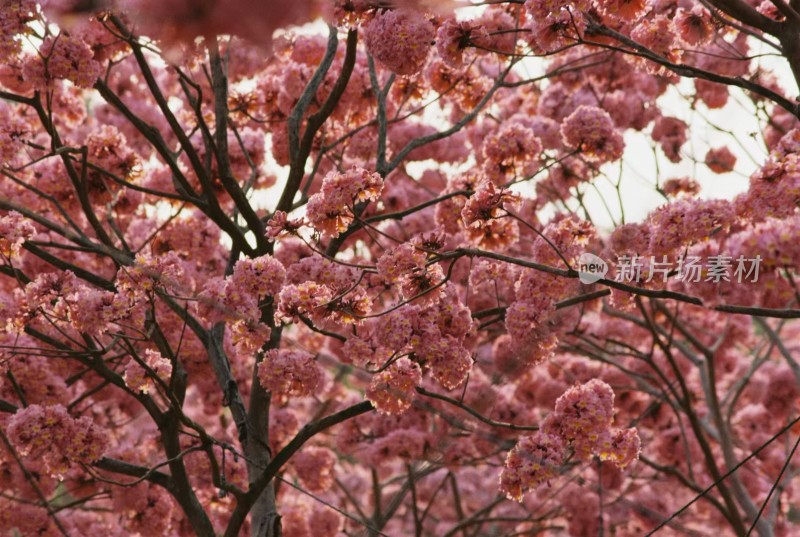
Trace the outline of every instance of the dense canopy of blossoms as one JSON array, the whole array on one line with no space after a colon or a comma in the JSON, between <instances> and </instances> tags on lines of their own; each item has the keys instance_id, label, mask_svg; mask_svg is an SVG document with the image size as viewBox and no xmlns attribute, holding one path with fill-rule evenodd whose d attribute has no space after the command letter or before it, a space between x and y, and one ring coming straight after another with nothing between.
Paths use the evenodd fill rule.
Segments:
<instances>
[{"instance_id":1,"label":"dense canopy of blossoms","mask_svg":"<svg viewBox=\"0 0 800 537\"><path fill-rule=\"evenodd\" d=\"M477 5L429 0L2 0L0 15L0 533L11 535L203 536L482 535L798 535L800 389L800 109L795 98L800 77L800 10L796 1L658 0L502 0Z\"/></svg>"}]
</instances>

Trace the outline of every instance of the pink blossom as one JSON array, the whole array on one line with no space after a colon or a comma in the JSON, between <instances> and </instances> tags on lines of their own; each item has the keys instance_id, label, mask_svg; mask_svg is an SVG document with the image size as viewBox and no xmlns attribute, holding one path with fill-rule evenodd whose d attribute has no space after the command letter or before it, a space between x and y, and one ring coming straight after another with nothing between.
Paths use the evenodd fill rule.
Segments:
<instances>
[{"instance_id":1,"label":"pink blossom","mask_svg":"<svg viewBox=\"0 0 800 537\"><path fill-rule=\"evenodd\" d=\"M272 349L265 353L263 361L258 364L258 377L262 386L273 393L278 395L298 397L312 395L321 383L323 378L322 371L312 355L304 351L280 350Z\"/></svg>"},{"instance_id":2,"label":"pink blossom","mask_svg":"<svg viewBox=\"0 0 800 537\"><path fill-rule=\"evenodd\" d=\"M603 12L616 19L627 21L631 21L637 19L644 9L646 3L642 0L599 0L598 2Z\"/></svg>"},{"instance_id":3,"label":"pink blossom","mask_svg":"<svg viewBox=\"0 0 800 537\"><path fill-rule=\"evenodd\" d=\"M602 434L599 443L599 449L597 454L601 460L613 462L618 468L624 468L639 458L641 447L641 442L636 428L629 428L610 431Z\"/></svg>"},{"instance_id":4,"label":"pink blossom","mask_svg":"<svg viewBox=\"0 0 800 537\"><path fill-rule=\"evenodd\" d=\"M7 60L21 52L22 48L21 36L26 33L27 24L36 19L36 3L32 0L12 0L4 3L3 8L0 12L0 63L6 63Z\"/></svg>"},{"instance_id":5,"label":"pink blossom","mask_svg":"<svg viewBox=\"0 0 800 537\"><path fill-rule=\"evenodd\" d=\"M568 146L580 150L583 155L590 159L605 162L617 160L621 158L624 147L624 142L621 135L616 130L612 120L608 113L596 107L582 105L563 121L561 130L564 141Z\"/></svg>"},{"instance_id":6,"label":"pink blossom","mask_svg":"<svg viewBox=\"0 0 800 537\"><path fill-rule=\"evenodd\" d=\"M492 178L502 179L508 176L516 177L528 175L534 172L542 149L541 143L535 136L533 130L519 123L511 123L502 126L499 130L486 138L482 146L483 153L486 158L485 168Z\"/></svg>"},{"instance_id":7,"label":"pink blossom","mask_svg":"<svg viewBox=\"0 0 800 537\"><path fill-rule=\"evenodd\" d=\"M285 285L279 294L277 310L275 314L276 322L297 322L300 316L318 317L324 314L323 307L334 297L331 291L327 286L308 281L298 285Z\"/></svg>"},{"instance_id":8,"label":"pink blossom","mask_svg":"<svg viewBox=\"0 0 800 537\"><path fill-rule=\"evenodd\" d=\"M24 65L23 72L25 79L38 89L44 89L51 86L54 80L63 79L69 80L79 87L86 88L92 87L101 73L101 65L93 59L93 54L88 45L76 37L66 33L62 33L56 37L46 37L39 49L40 56L31 57Z\"/></svg>"},{"instance_id":9,"label":"pink blossom","mask_svg":"<svg viewBox=\"0 0 800 537\"><path fill-rule=\"evenodd\" d=\"M604 433L607 432L613 421L614 392L605 382L594 379L585 384L576 386L566 391L556 402L555 411L549 415L542 425L542 432L558 436L573 447L583 459L596 452Z\"/></svg>"},{"instance_id":10,"label":"pink blossom","mask_svg":"<svg viewBox=\"0 0 800 537\"><path fill-rule=\"evenodd\" d=\"M282 211L276 211L267 223L267 237L272 240L274 240L283 235L293 235L304 225L304 221L302 218L298 219L289 219L286 212Z\"/></svg>"},{"instance_id":11,"label":"pink blossom","mask_svg":"<svg viewBox=\"0 0 800 537\"><path fill-rule=\"evenodd\" d=\"M18 255L20 247L23 243L34 235L36 231L30 221L26 219L18 212L10 211L7 215L0 217L0 254L7 258Z\"/></svg>"},{"instance_id":12,"label":"pink blossom","mask_svg":"<svg viewBox=\"0 0 800 537\"><path fill-rule=\"evenodd\" d=\"M9 439L21 455L27 458L41 460L49 473L54 476L63 476L72 463L80 463L91 464L102 457L107 447L108 441L104 432L95 425L90 417L86 416L76 419L69 415L62 405L49 406L31 405L16 412L9 420L7 431Z\"/></svg>"},{"instance_id":13,"label":"pink blossom","mask_svg":"<svg viewBox=\"0 0 800 537\"><path fill-rule=\"evenodd\" d=\"M303 487L311 492L318 493L324 492L330 488L334 482L334 466L336 462L336 457L333 451L329 449L320 447L309 447L302 450L293 457L292 461L292 465Z\"/></svg>"},{"instance_id":14,"label":"pink blossom","mask_svg":"<svg viewBox=\"0 0 800 537\"><path fill-rule=\"evenodd\" d=\"M698 5L693 7L690 11L679 7L673 21L682 40L688 44L694 46L707 43L712 37L714 32L712 15L706 9Z\"/></svg>"},{"instance_id":15,"label":"pink blossom","mask_svg":"<svg viewBox=\"0 0 800 537\"><path fill-rule=\"evenodd\" d=\"M700 184L689 178L683 177L685 178L675 178L667 180L662 187L664 194L669 197L674 198L681 195L694 196L700 192Z\"/></svg>"},{"instance_id":16,"label":"pink blossom","mask_svg":"<svg viewBox=\"0 0 800 537\"><path fill-rule=\"evenodd\" d=\"M229 281L228 285L235 289L240 293L248 294L259 300L265 297L278 295L283 286L286 272L282 264L276 259L268 254L257 258L249 258L238 261L234 266L233 273Z\"/></svg>"},{"instance_id":17,"label":"pink blossom","mask_svg":"<svg viewBox=\"0 0 800 537\"><path fill-rule=\"evenodd\" d=\"M709 150L705 157L705 164L714 172L720 174L729 172L733 170L736 162L736 156L729 150L727 146L724 146L719 148Z\"/></svg>"},{"instance_id":18,"label":"pink blossom","mask_svg":"<svg viewBox=\"0 0 800 537\"><path fill-rule=\"evenodd\" d=\"M353 167L343 174L334 171L326 175L323 181L322 192L312 195L306 206L307 217L312 225L319 231L329 236L335 237L344 232L353 220L352 206L356 203L372 200L377 200L383 187L383 181L378 174L369 172L362 168Z\"/></svg>"},{"instance_id":19,"label":"pink blossom","mask_svg":"<svg viewBox=\"0 0 800 537\"><path fill-rule=\"evenodd\" d=\"M680 246L707 239L715 230L729 227L734 223L735 217L731 203L725 200L690 200L682 199L665 205L650 214L648 220L651 230L651 241L649 250L652 255L668 254Z\"/></svg>"},{"instance_id":20,"label":"pink blossom","mask_svg":"<svg viewBox=\"0 0 800 537\"><path fill-rule=\"evenodd\" d=\"M447 65L454 68L458 68L462 66L464 62L463 60L464 50L472 44L473 36L482 35L486 34L486 30L471 22L458 21L454 19L448 19L439 27L436 37L436 49L439 55Z\"/></svg>"},{"instance_id":21,"label":"pink blossom","mask_svg":"<svg viewBox=\"0 0 800 537\"><path fill-rule=\"evenodd\" d=\"M651 19L647 18L642 19L636 26L631 33L631 38L658 55L673 63L678 61L681 56L681 51L677 43L675 29L672 20L662 15L657 15ZM655 72L660 70L659 66L650 66Z\"/></svg>"},{"instance_id":22,"label":"pink blossom","mask_svg":"<svg viewBox=\"0 0 800 537\"><path fill-rule=\"evenodd\" d=\"M419 12L403 9L379 11L364 29L364 39L368 49L373 56L390 70L400 75L411 75L420 71L427 59L435 36L433 25Z\"/></svg>"},{"instance_id":23,"label":"pink blossom","mask_svg":"<svg viewBox=\"0 0 800 537\"><path fill-rule=\"evenodd\" d=\"M541 484L547 483L558 476L564 459L565 447L560 437L539 431L531 436L523 436L515 446L508 454L502 471L500 475L500 489L510 499L521 502L524 494L527 490L535 488Z\"/></svg>"},{"instance_id":24,"label":"pink blossom","mask_svg":"<svg viewBox=\"0 0 800 537\"><path fill-rule=\"evenodd\" d=\"M687 139L687 124L681 120L676 118L662 116L657 119L653 128L652 137L655 141L659 142L665 154L670 161L678 163L681 159L680 150Z\"/></svg>"},{"instance_id":25,"label":"pink blossom","mask_svg":"<svg viewBox=\"0 0 800 537\"><path fill-rule=\"evenodd\" d=\"M483 222L503 216L508 214L506 210L506 204L513 205L519 201L519 196L512 193L502 187L498 189L492 181L487 181L479 186L475 193L470 197L461 213L464 225L469 226L480 227Z\"/></svg>"},{"instance_id":26,"label":"pink blossom","mask_svg":"<svg viewBox=\"0 0 800 537\"><path fill-rule=\"evenodd\" d=\"M170 361L162 356L158 351L147 349L144 353L143 361L147 368L143 367L140 363L132 358L126 367L123 377L127 386L135 392L148 393L153 389L155 383L153 375L158 378L163 382L168 384L172 371L172 365Z\"/></svg>"},{"instance_id":27,"label":"pink blossom","mask_svg":"<svg viewBox=\"0 0 800 537\"><path fill-rule=\"evenodd\" d=\"M374 375L370 386L367 390L366 395L378 411L387 414L399 414L405 412L411 405L416 396L416 388L421 383L422 373L418 364L413 362L407 358L403 357L394 362L385 370Z\"/></svg>"},{"instance_id":28,"label":"pink blossom","mask_svg":"<svg viewBox=\"0 0 800 537\"><path fill-rule=\"evenodd\" d=\"M729 96L729 91L727 86L717 83L698 78L694 80L697 97L700 100L710 109L717 109L722 108L727 104Z\"/></svg>"},{"instance_id":29,"label":"pink blossom","mask_svg":"<svg viewBox=\"0 0 800 537\"><path fill-rule=\"evenodd\" d=\"M427 254L410 243L404 243L388 251L379 258L377 264L378 274L388 283L395 283L416 273L424 271Z\"/></svg>"}]
</instances>

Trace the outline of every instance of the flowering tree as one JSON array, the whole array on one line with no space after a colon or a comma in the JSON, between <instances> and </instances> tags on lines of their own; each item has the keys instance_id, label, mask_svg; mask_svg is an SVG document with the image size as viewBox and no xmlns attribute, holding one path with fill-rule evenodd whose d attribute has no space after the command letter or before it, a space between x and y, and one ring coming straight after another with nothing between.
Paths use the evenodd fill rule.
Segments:
<instances>
[{"instance_id":1,"label":"flowering tree","mask_svg":"<svg viewBox=\"0 0 800 537\"><path fill-rule=\"evenodd\" d=\"M0 528L8 535L188 535L327 536L616 535L796 535L800 527L797 484L800 312L797 269L800 258L800 105L750 50L768 50L800 80L800 6L796 0L552 0L509 0L458 13L420 1L161 1L0 1ZM619 175L630 136L649 137L659 162L689 162L720 175L736 169L737 153L722 145L696 156L688 145L693 129L663 106L671 93L708 114L745 95L761 125L764 156L756 159L748 189L731 201L703 195L696 177L650 181L664 202L639 222L611 209L613 227L596 226L585 196L601 181L611 182L622 199ZM328 22L328 33L272 33L318 17Z\"/></svg>"}]
</instances>

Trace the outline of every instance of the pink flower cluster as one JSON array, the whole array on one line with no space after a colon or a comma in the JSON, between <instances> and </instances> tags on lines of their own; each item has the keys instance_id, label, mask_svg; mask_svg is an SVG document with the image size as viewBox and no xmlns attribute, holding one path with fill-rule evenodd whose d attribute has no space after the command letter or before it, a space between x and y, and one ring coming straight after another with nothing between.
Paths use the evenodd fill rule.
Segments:
<instances>
[{"instance_id":1,"label":"pink flower cluster","mask_svg":"<svg viewBox=\"0 0 800 537\"><path fill-rule=\"evenodd\" d=\"M389 284L399 284L403 297L409 299L425 293L425 295L419 297L422 302L435 302L439 297L439 293L429 291L444 280L444 272L439 264L427 264L427 254L413 243L406 242L388 251L379 258L377 262L378 274Z\"/></svg>"},{"instance_id":2,"label":"pink flower cluster","mask_svg":"<svg viewBox=\"0 0 800 537\"><path fill-rule=\"evenodd\" d=\"M133 391L147 394L154 388L154 381L153 374L162 381L168 384L172 373L172 366L171 362L157 351L146 349L143 360L150 372L134 359L131 359L125 369L123 377L127 386Z\"/></svg>"},{"instance_id":3,"label":"pink flower cluster","mask_svg":"<svg viewBox=\"0 0 800 537\"><path fill-rule=\"evenodd\" d=\"M2 9L0 9L0 63L4 63L23 49L19 37L26 33L26 24L35 19L36 8L36 4L34 0L11 0L3 2Z\"/></svg>"},{"instance_id":4,"label":"pink flower cluster","mask_svg":"<svg viewBox=\"0 0 800 537\"><path fill-rule=\"evenodd\" d=\"M324 178L321 191L310 198L306 206L307 217L314 228L328 236L335 237L346 230L353 220L352 206L356 203L371 200L377 200L383 188L383 179L376 173L372 173L362 168L353 167L344 173L332 171Z\"/></svg>"},{"instance_id":5,"label":"pink flower cluster","mask_svg":"<svg viewBox=\"0 0 800 537\"><path fill-rule=\"evenodd\" d=\"M40 460L51 476L63 477L72 463L81 463L90 464L101 458L106 450L108 443L105 433L96 426L88 415L77 419L72 417L62 405L48 406L32 405L20 410L9 419L7 430L8 438L22 456Z\"/></svg>"},{"instance_id":6,"label":"pink flower cluster","mask_svg":"<svg viewBox=\"0 0 800 537\"><path fill-rule=\"evenodd\" d=\"M796 214L800 198L800 129L792 129L779 141L766 164L750 178L750 186L748 192L737 199L737 205L740 213L756 220L761 220L767 217L783 218Z\"/></svg>"},{"instance_id":7,"label":"pink flower cluster","mask_svg":"<svg viewBox=\"0 0 800 537\"><path fill-rule=\"evenodd\" d=\"M488 177L495 180L502 181L532 174L535 170L542 149L542 145L531 128L518 122L512 122L504 125L496 132L489 135L482 144L482 150L485 157L484 169Z\"/></svg>"},{"instance_id":8,"label":"pink flower cluster","mask_svg":"<svg viewBox=\"0 0 800 537\"><path fill-rule=\"evenodd\" d=\"M243 259L237 262L230 277L228 285L232 287L231 291L254 297L257 301L267 296L277 296L283 287L286 272L282 264L276 259L268 254L260 257Z\"/></svg>"},{"instance_id":9,"label":"pink flower cluster","mask_svg":"<svg viewBox=\"0 0 800 537\"><path fill-rule=\"evenodd\" d=\"M311 395L321 384L323 380L323 372L311 354L301 350L281 350L273 349L266 352L263 361L258 364L257 373L261 386L277 395L297 397Z\"/></svg>"},{"instance_id":10,"label":"pink flower cluster","mask_svg":"<svg viewBox=\"0 0 800 537\"><path fill-rule=\"evenodd\" d=\"M705 164L714 172L720 174L729 172L733 170L737 159L733 153L725 146L718 148L709 150L705 157Z\"/></svg>"},{"instance_id":11,"label":"pink flower cluster","mask_svg":"<svg viewBox=\"0 0 800 537\"><path fill-rule=\"evenodd\" d=\"M315 493L319 493L327 491L334 482L334 466L336 462L336 456L333 451L327 448L317 447L309 447L304 449L294 456L292 460L292 465L303 487L308 490Z\"/></svg>"},{"instance_id":12,"label":"pink flower cluster","mask_svg":"<svg viewBox=\"0 0 800 537\"><path fill-rule=\"evenodd\" d=\"M684 199L674 201L659 208L649 215L648 220L651 232L650 254L661 255L669 254L679 247L707 239L711 234L721 229L729 228L735 221L736 217L732 204L725 200L705 200Z\"/></svg>"},{"instance_id":13,"label":"pink flower cluster","mask_svg":"<svg viewBox=\"0 0 800 537\"><path fill-rule=\"evenodd\" d=\"M419 72L425 64L434 41L435 33L434 25L420 12L406 9L380 10L364 29L364 39L368 50L374 57L391 71L400 75L411 75Z\"/></svg>"},{"instance_id":14,"label":"pink flower cluster","mask_svg":"<svg viewBox=\"0 0 800 537\"><path fill-rule=\"evenodd\" d=\"M679 45L672 20L662 15L658 15L651 18L645 17L638 23L631 33L631 38L649 49L656 54L665 58L671 62L677 62L681 56L681 50ZM662 67L655 64L648 63L648 67L652 72L657 73L661 71Z\"/></svg>"},{"instance_id":15,"label":"pink flower cluster","mask_svg":"<svg viewBox=\"0 0 800 537\"><path fill-rule=\"evenodd\" d=\"M88 134L85 142L87 146L89 159L96 165L124 180L130 179L136 176L137 172L141 172L141 163L139 158L133 150L128 146L126 138L116 127L109 125L104 125L99 129ZM97 173L93 170L88 173Z\"/></svg>"},{"instance_id":16,"label":"pink flower cluster","mask_svg":"<svg viewBox=\"0 0 800 537\"><path fill-rule=\"evenodd\" d=\"M532 489L557 477L564 460L565 446L560 437L538 431L530 436L523 436L507 456L504 467L500 475L500 489L511 500L522 501L525 491Z\"/></svg>"},{"instance_id":17,"label":"pink flower cluster","mask_svg":"<svg viewBox=\"0 0 800 537\"><path fill-rule=\"evenodd\" d=\"M604 461L610 461L620 468L624 468L639 457L640 440L636 429L612 429L614 394L609 385L597 378L586 383L572 387L557 399L554 412L545 419L540 430L532 436L522 438L508 456L500 477L500 488L509 498L521 501L524 492L558 476L560 466L570 452L581 460L585 460L592 456L597 456Z\"/></svg>"},{"instance_id":18,"label":"pink flower cluster","mask_svg":"<svg viewBox=\"0 0 800 537\"><path fill-rule=\"evenodd\" d=\"M458 21L454 19L448 19L439 27L436 37L436 49L441 59L451 68L457 69L463 66L464 62L464 51L477 39L482 38L482 40L488 39L488 33L484 27L468 21Z\"/></svg>"},{"instance_id":19,"label":"pink flower cluster","mask_svg":"<svg viewBox=\"0 0 800 537\"><path fill-rule=\"evenodd\" d=\"M714 21L709 11L700 5L696 5L690 10L682 8L678 8L674 19L674 23L678 34L684 42L692 46L702 45L710 41L714 33Z\"/></svg>"},{"instance_id":20,"label":"pink flower cluster","mask_svg":"<svg viewBox=\"0 0 800 537\"><path fill-rule=\"evenodd\" d=\"M0 255L8 258L17 255L22 244L33 236L36 231L32 224L19 213L11 210L7 215L0 217Z\"/></svg>"},{"instance_id":21,"label":"pink flower cluster","mask_svg":"<svg viewBox=\"0 0 800 537\"><path fill-rule=\"evenodd\" d=\"M387 414L399 414L405 412L411 405L416 395L416 387L420 385L422 378L422 373L419 365L404 357L393 363L383 371L373 376L372 381L366 392L367 397L378 411Z\"/></svg>"},{"instance_id":22,"label":"pink flower cluster","mask_svg":"<svg viewBox=\"0 0 800 537\"><path fill-rule=\"evenodd\" d=\"M283 211L276 211L267 223L267 228L266 235L270 240L274 240L284 235L292 235L296 234L297 230L304 225L304 221L302 218L298 219L289 219L287 213Z\"/></svg>"},{"instance_id":23,"label":"pink flower cluster","mask_svg":"<svg viewBox=\"0 0 800 537\"><path fill-rule=\"evenodd\" d=\"M532 46L542 52L554 52L560 48L576 42L583 34L586 24L582 11L590 7L586 0L569 1L565 0L527 0L524 5L530 15L529 21L530 37Z\"/></svg>"},{"instance_id":24,"label":"pink flower cluster","mask_svg":"<svg viewBox=\"0 0 800 537\"><path fill-rule=\"evenodd\" d=\"M678 197L679 195L693 196L699 193L701 189L699 183L692 179L685 177L681 178L673 178L668 180L663 184L662 189L665 195L672 198Z\"/></svg>"},{"instance_id":25,"label":"pink flower cluster","mask_svg":"<svg viewBox=\"0 0 800 537\"><path fill-rule=\"evenodd\" d=\"M301 316L313 319L319 319L325 316L325 306L331 302L334 295L328 286L311 281L307 281L297 285L286 285L281 291L278 298L278 306L275 315L276 322L298 322Z\"/></svg>"},{"instance_id":26,"label":"pink flower cluster","mask_svg":"<svg viewBox=\"0 0 800 537\"><path fill-rule=\"evenodd\" d=\"M260 303L266 296L275 296L284 289L284 282L286 278L286 271L281 262L268 254L257 258L248 258L237 261L232 274L223 280L218 278L207 281L200 295L198 309L202 317L212 323L223 320L235 323L244 322L250 325L249 330L254 333L268 329L265 325L257 328L261 316ZM239 327L241 337L245 335L244 327Z\"/></svg>"},{"instance_id":27,"label":"pink flower cluster","mask_svg":"<svg viewBox=\"0 0 800 537\"><path fill-rule=\"evenodd\" d=\"M465 226L480 227L487 221L508 215L506 208L507 204L514 204L519 202L519 196L502 187L498 188L492 181L486 181L480 185L473 195L467 201L461 213L462 219Z\"/></svg>"},{"instance_id":28,"label":"pink flower cluster","mask_svg":"<svg viewBox=\"0 0 800 537\"><path fill-rule=\"evenodd\" d=\"M55 37L46 37L39 49L39 55L33 56L23 65L23 77L37 89L43 89L50 86L54 80L65 79L70 81L80 88L91 88L97 80L102 71L101 64L94 60L93 52L86 43L74 36L66 33L62 33Z\"/></svg>"},{"instance_id":29,"label":"pink flower cluster","mask_svg":"<svg viewBox=\"0 0 800 537\"><path fill-rule=\"evenodd\" d=\"M652 139L659 142L665 155L671 161L676 163L681 161L680 150L687 139L687 133L688 125L680 119L663 116L657 119L652 130Z\"/></svg>"},{"instance_id":30,"label":"pink flower cluster","mask_svg":"<svg viewBox=\"0 0 800 537\"><path fill-rule=\"evenodd\" d=\"M636 20L645 7L646 2L643 0L598 0L597 3L600 7L603 13L615 19L626 21Z\"/></svg>"},{"instance_id":31,"label":"pink flower cluster","mask_svg":"<svg viewBox=\"0 0 800 537\"><path fill-rule=\"evenodd\" d=\"M617 160L622 157L624 146L624 141L621 134L616 130L612 119L606 111L593 106L581 105L562 122L561 131L565 144L570 147L579 150L587 158L601 162L608 162Z\"/></svg>"}]
</instances>

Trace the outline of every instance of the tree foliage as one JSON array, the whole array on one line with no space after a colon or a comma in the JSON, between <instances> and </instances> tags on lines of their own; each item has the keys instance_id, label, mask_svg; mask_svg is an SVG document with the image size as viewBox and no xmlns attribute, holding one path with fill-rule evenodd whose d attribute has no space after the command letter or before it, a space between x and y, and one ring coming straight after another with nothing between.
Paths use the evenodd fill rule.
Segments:
<instances>
[{"instance_id":1,"label":"tree foliage","mask_svg":"<svg viewBox=\"0 0 800 537\"><path fill-rule=\"evenodd\" d=\"M505 0L453 11L458 5L417 1L68 1L1 0L0 5L0 516L0 530L9 535L497 536L502 535L796 535L800 528L796 482L800 385L800 243L800 106L794 97L800 77L800 4L795 0ZM760 125L747 190L722 200L703 190L704 176L742 173L741 150L725 144L694 150L698 121L732 109L746 109ZM647 178L662 203L642 219L626 220L628 163L650 157L625 148L634 139L650 141L657 164L692 163L693 177ZM598 206L587 201L603 182L619 199L604 199L613 226L598 225ZM669 111L677 98L692 112L692 120ZM328 24L279 31L320 17ZM797 80L767 70L764 57ZM588 266L605 260L607 273Z\"/></svg>"}]
</instances>

